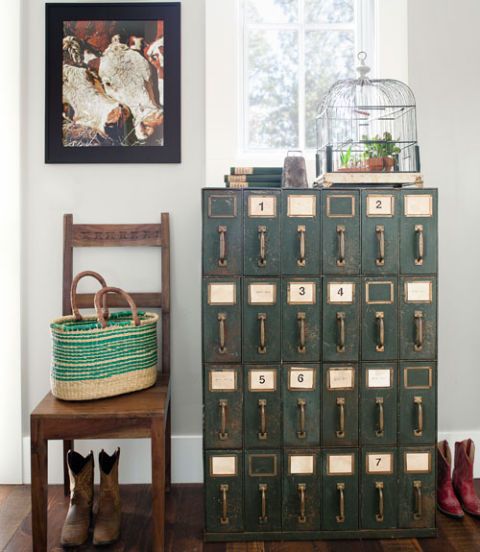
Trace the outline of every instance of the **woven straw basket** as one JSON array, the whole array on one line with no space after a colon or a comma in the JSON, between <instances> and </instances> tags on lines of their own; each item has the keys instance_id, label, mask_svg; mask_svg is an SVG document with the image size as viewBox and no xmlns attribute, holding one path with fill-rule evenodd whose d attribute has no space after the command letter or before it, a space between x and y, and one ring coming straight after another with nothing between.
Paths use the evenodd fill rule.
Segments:
<instances>
[{"instance_id":1,"label":"woven straw basket","mask_svg":"<svg viewBox=\"0 0 480 552\"><path fill-rule=\"evenodd\" d=\"M77 401L103 398L131 392L146 388L155 384L157 375L157 329L158 315L154 313L139 312L130 295L118 288L108 287L102 276L95 272L87 271L79 274L73 279L71 291L72 315L54 320L50 325L53 342L52 362L50 375L52 394L59 399ZM102 289L95 294L94 303L96 316L81 316L76 305L76 288L79 280L86 276L92 276L100 282ZM109 313L106 300L108 293L120 294L128 303L132 311Z\"/></svg>"}]
</instances>

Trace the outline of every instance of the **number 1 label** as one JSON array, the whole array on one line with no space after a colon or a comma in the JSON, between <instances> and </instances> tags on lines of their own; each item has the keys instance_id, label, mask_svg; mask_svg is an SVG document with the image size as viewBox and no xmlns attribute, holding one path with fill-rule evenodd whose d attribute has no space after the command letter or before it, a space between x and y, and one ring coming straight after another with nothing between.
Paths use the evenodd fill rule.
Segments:
<instances>
[{"instance_id":1,"label":"number 1 label","mask_svg":"<svg viewBox=\"0 0 480 552\"><path fill-rule=\"evenodd\" d=\"M271 196L263 195L250 195L248 198L248 215L251 217L276 217L276 196L270 195Z\"/></svg>"}]
</instances>

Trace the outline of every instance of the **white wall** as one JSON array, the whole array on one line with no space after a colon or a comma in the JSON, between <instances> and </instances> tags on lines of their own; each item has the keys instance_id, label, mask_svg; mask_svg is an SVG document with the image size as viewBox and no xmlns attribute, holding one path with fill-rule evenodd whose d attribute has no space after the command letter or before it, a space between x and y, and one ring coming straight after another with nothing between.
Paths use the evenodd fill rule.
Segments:
<instances>
[{"instance_id":1,"label":"white wall","mask_svg":"<svg viewBox=\"0 0 480 552\"><path fill-rule=\"evenodd\" d=\"M61 313L62 251L62 214L71 212L77 222L119 223L159 221L161 211L170 211L172 242L172 317L173 433L184 438L175 439L175 445L181 449L174 456L174 479L184 481L188 477L199 479L201 475L201 422L200 287L200 258L201 188L204 184L204 1L184 0L182 4L182 163L177 165L44 165L44 0L25 0L23 37L26 42L23 58L25 81L22 93L24 100L24 141L22 149L22 162L24 173L23 198L23 355L23 426L25 436L29 431L29 413L49 389L49 366L50 350L49 321ZM158 251L114 249L110 251L83 249L75 256L74 271L90 267L103 273L109 283L135 292L160 289L160 261ZM148 445L144 443L124 444L121 478L125 481L146 481L149 477ZM59 453L50 457L52 482L61 480ZM193 471L182 475L178 457L193 465ZM28 478L29 450L27 438L24 454L26 460L25 473ZM92 446L97 451L101 444L83 443L82 449Z\"/></svg>"},{"instance_id":2,"label":"white wall","mask_svg":"<svg viewBox=\"0 0 480 552\"><path fill-rule=\"evenodd\" d=\"M410 0L408 21L409 35L409 63L410 83L417 97L419 137L425 184L439 188L440 279L439 374L439 430L452 440L472 436L480 446L480 367L478 349L480 338L479 320L480 300L478 281L480 270L480 250L477 239L480 234L480 116L478 109L480 82L480 67L478 58L480 50L480 3L476 0Z\"/></svg>"}]
</instances>

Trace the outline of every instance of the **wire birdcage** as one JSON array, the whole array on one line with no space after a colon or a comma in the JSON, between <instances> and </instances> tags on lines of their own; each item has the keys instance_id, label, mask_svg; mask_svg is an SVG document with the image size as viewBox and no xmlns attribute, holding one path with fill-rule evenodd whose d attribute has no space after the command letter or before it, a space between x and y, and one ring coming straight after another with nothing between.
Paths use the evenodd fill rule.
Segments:
<instances>
[{"instance_id":1,"label":"wire birdcage","mask_svg":"<svg viewBox=\"0 0 480 552\"><path fill-rule=\"evenodd\" d=\"M357 54L360 63L357 69L359 75L357 79L339 80L332 86L322 100L316 116L317 142L317 177L325 173L338 172L420 172L419 150L417 142L416 105L414 94L406 84L400 81L391 79L368 79L370 69L365 63L367 55L364 51Z\"/></svg>"}]
</instances>

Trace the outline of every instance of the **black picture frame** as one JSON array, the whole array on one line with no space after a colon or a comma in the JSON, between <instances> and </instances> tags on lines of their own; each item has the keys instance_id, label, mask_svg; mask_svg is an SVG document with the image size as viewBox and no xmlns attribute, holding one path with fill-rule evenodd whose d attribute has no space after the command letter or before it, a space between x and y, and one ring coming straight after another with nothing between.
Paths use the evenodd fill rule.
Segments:
<instances>
[{"instance_id":1,"label":"black picture frame","mask_svg":"<svg viewBox=\"0 0 480 552\"><path fill-rule=\"evenodd\" d=\"M46 71L45 134L45 163L181 163L181 25L180 2L157 3L46 3ZM62 128L63 106L62 101L63 21L97 21L121 20L138 21L164 21L164 69L165 73L164 86L164 145L140 146L65 147L62 142Z\"/></svg>"}]
</instances>

